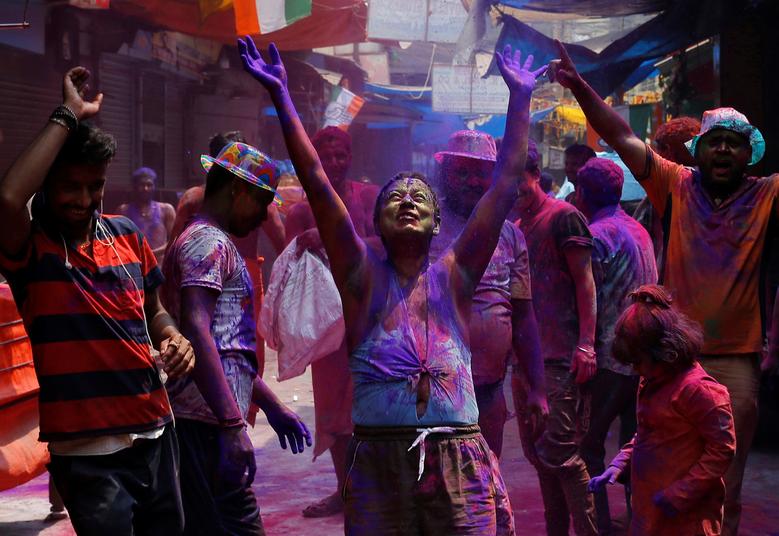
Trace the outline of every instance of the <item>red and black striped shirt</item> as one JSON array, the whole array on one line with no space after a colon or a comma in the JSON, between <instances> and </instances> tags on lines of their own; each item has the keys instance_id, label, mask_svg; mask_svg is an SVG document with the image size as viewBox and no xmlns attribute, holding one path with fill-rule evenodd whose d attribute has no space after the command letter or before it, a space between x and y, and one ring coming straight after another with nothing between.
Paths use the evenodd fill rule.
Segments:
<instances>
[{"instance_id":1,"label":"red and black striped shirt","mask_svg":"<svg viewBox=\"0 0 779 536\"><path fill-rule=\"evenodd\" d=\"M145 293L158 287L164 281L152 250L137 227L127 218L119 216L103 216L102 223L113 235L113 247L106 245L111 240L93 240L90 248L75 248L68 244L68 258L71 268L66 267L65 246L62 236L46 231L34 221L32 234L23 252L15 259L0 257L0 269L8 280L31 342L35 367L40 387L40 441L55 441L114 434L141 432L157 428L171 421L171 409L155 363L150 353L143 312Z\"/></svg>"}]
</instances>

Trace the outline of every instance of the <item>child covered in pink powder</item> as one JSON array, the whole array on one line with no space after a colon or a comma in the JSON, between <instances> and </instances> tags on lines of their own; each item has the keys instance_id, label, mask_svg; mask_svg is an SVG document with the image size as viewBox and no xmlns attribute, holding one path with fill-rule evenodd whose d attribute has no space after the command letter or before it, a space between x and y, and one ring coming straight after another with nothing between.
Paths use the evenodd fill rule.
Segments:
<instances>
[{"instance_id":1,"label":"child covered in pink powder","mask_svg":"<svg viewBox=\"0 0 779 536\"><path fill-rule=\"evenodd\" d=\"M603 474L592 479L588 487L594 491L614 482L629 471L632 494L633 515L630 527L630 535L668 534L691 535L719 535L721 531L725 490L723 477L733 458L736 444L730 400L727 389L708 375L695 360L704 341L699 325L673 307L669 293L662 286L646 285L631 293L632 303L618 319L612 353L618 360L632 365L642 377L638 392L637 411L638 429L633 439L625 445Z\"/></svg>"}]
</instances>

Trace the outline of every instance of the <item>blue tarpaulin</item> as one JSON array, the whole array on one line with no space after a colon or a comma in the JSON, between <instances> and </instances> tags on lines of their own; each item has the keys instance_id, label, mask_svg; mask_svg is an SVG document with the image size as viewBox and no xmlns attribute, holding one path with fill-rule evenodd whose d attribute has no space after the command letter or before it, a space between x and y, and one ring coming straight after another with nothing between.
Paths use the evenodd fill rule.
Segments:
<instances>
[{"instance_id":1,"label":"blue tarpaulin","mask_svg":"<svg viewBox=\"0 0 779 536\"><path fill-rule=\"evenodd\" d=\"M619 88L628 89L648 76L655 70L654 63L665 56L720 32L725 25L732 22L746 6L748 2L729 2L721 0L709 0L676 2L666 11L617 40L599 54L583 46L572 44L565 45L569 54L585 80L604 98ZM560 56L552 39L510 16L504 16L502 30L496 46L496 51L502 51L506 44L522 51L523 56L533 53L536 65L546 63ZM487 75L499 75L494 60Z\"/></svg>"}]
</instances>

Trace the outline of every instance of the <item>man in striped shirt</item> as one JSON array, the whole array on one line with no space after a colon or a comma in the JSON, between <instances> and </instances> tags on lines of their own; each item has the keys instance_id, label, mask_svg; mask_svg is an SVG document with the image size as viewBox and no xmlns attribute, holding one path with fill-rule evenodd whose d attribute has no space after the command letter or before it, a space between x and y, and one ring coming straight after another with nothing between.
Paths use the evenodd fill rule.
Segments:
<instances>
[{"instance_id":1,"label":"man in striped shirt","mask_svg":"<svg viewBox=\"0 0 779 536\"><path fill-rule=\"evenodd\" d=\"M184 529L178 474L178 447L172 427L172 413L152 345L159 349L161 366L170 378L184 375L194 367L193 351L159 301L157 288L163 279L150 246L135 225L127 218L100 214L107 167L117 147L113 137L81 122L99 112L102 95L89 102L84 96L89 72L81 66L68 71L63 80L64 104L55 110L44 128L0 181L0 270L8 280L31 341L40 390L40 440L49 442L51 457L50 471L78 534L178 534ZM31 220L26 203L34 196Z\"/></svg>"}]
</instances>

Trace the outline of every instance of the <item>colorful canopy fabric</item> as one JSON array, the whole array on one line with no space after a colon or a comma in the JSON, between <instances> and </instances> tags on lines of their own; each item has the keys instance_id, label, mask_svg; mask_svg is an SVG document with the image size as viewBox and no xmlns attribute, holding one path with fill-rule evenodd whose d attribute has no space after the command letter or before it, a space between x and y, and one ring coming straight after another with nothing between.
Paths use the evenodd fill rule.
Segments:
<instances>
[{"instance_id":1,"label":"colorful canopy fabric","mask_svg":"<svg viewBox=\"0 0 779 536\"><path fill-rule=\"evenodd\" d=\"M311 15L274 32L254 36L257 47L265 47L272 41L282 50L300 50L366 41L367 6L363 0L318 0L313 3ZM205 18L199 0L112 0L111 8L127 16L141 19L154 25L195 36L216 40L234 46L237 37L234 11L232 7L218 6L216 10L210 9Z\"/></svg>"}]
</instances>

